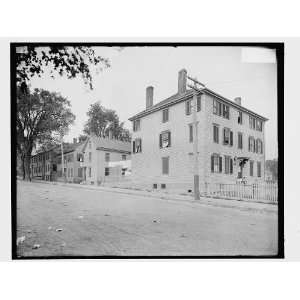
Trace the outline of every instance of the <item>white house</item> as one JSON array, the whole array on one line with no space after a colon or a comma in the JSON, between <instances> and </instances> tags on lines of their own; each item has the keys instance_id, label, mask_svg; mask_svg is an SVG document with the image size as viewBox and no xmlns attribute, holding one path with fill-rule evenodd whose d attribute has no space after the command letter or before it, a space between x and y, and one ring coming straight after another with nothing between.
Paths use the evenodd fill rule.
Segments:
<instances>
[{"instance_id":1,"label":"white house","mask_svg":"<svg viewBox=\"0 0 300 300\"><path fill-rule=\"evenodd\" d=\"M153 106L153 87L147 87L146 92L146 109L130 118L133 124L132 149L132 176L133 182L147 188L163 188L187 191L193 190L193 170L194 166L193 151L193 130L192 103L193 91L187 89L187 70L180 70L178 78L178 89L177 93ZM199 163L198 167L199 173L200 185L206 182L227 183L235 183L240 178L244 177L247 182L258 182L264 180L265 158L265 141L264 130L266 118L242 106L240 97L232 101L205 87L197 96L198 147Z\"/></svg>"}]
</instances>

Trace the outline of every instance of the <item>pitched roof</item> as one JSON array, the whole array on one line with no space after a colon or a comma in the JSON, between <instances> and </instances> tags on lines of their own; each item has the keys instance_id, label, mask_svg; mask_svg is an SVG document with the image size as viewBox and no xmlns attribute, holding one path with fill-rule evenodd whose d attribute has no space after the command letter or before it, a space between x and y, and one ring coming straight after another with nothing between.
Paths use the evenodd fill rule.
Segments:
<instances>
[{"instance_id":1,"label":"pitched roof","mask_svg":"<svg viewBox=\"0 0 300 300\"><path fill-rule=\"evenodd\" d=\"M193 96L193 90L189 89L183 94L179 94L177 93L161 101L149 108L129 118L130 121L137 119L150 114L154 112L158 111L166 107L168 107L177 103L184 101ZM198 92L198 94L202 93L206 93L211 95L221 100L226 103L230 104L230 105L235 107L240 110L248 113L265 121L269 120L268 119L242 106L237 104L237 103L226 98L207 88L205 88L200 92Z\"/></svg>"},{"instance_id":2,"label":"pitched roof","mask_svg":"<svg viewBox=\"0 0 300 300\"><path fill-rule=\"evenodd\" d=\"M102 137L90 136L85 142L83 148L82 146L82 151L84 151L87 144L90 139L95 146L97 150L102 150L107 149L107 151L113 151L130 153L131 151L131 142L128 142L115 139L111 139L107 137L106 138Z\"/></svg>"}]
</instances>

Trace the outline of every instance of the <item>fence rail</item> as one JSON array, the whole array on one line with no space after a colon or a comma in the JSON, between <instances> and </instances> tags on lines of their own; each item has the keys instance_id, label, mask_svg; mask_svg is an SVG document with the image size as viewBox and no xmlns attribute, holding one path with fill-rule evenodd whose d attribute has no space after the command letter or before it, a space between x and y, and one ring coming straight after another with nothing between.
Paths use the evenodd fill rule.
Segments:
<instances>
[{"instance_id":1,"label":"fence rail","mask_svg":"<svg viewBox=\"0 0 300 300\"><path fill-rule=\"evenodd\" d=\"M203 196L210 197L216 197L234 199L243 200L245 201L262 202L278 204L278 188L277 184L273 183L255 184L249 185L241 183L234 184L212 183L205 183L204 190L200 192Z\"/></svg>"}]
</instances>

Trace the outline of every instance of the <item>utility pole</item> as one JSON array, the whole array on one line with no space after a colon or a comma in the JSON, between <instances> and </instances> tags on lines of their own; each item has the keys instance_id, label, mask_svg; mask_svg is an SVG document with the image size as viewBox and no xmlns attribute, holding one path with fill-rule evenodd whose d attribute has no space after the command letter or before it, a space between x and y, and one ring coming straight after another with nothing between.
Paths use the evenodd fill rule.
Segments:
<instances>
[{"instance_id":1,"label":"utility pole","mask_svg":"<svg viewBox=\"0 0 300 300\"><path fill-rule=\"evenodd\" d=\"M195 79L191 77L187 76L187 78L193 82L193 85L188 85L189 87L193 89L192 113L193 125L193 145L194 167L194 171L193 169L194 177L194 199L196 200L200 200L199 181L199 169L198 138L198 130L197 109L197 95L198 95L200 91L205 88L205 85ZM197 86L198 84L202 86L203 87L199 90Z\"/></svg>"}]
</instances>

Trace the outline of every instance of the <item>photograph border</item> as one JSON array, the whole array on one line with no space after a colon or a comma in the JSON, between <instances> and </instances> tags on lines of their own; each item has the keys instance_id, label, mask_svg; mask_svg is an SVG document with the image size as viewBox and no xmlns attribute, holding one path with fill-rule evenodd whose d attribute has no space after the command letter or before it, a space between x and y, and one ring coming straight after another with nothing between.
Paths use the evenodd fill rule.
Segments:
<instances>
[{"instance_id":1,"label":"photograph border","mask_svg":"<svg viewBox=\"0 0 300 300\"><path fill-rule=\"evenodd\" d=\"M10 45L10 69L11 91L11 188L11 250L12 260L45 259L276 259L284 258L284 42L12 42ZM278 253L274 255L204 255L152 256L132 256L110 255L88 256L75 255L63 256L34 256L18 257L16 241L17 237L17 172L16 167L17 153L16 114L17 110L16 93L16 47L27 46L29 45L40 46L48 46L52 45L61 46L73 46L116 47L155 47L202 47L214 47L261 47L275 50L277 62L277 110L278 152Z\"/></svg>"}]
</instances>

